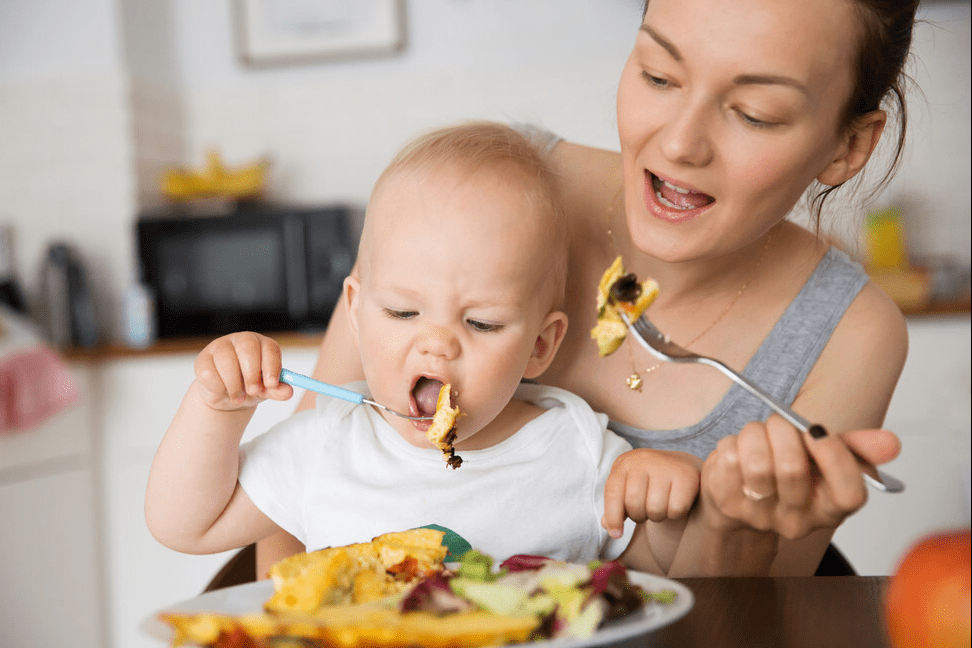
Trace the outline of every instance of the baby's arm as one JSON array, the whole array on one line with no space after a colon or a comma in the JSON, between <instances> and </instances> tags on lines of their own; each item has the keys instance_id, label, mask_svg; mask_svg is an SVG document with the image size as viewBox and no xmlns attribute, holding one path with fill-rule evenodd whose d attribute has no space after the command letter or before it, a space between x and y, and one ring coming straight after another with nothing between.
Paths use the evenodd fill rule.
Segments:
<instances>
[{"instance_id":1,"label":"baby's arm","mask_svg":"<svg viewBox=\"0 0 972 648\"><path fill-rule=\"evenodd\" d=\"M277 531L276 525L255 507L237 482L239 442L257 404L266 399L287 400L294 394L291 387L278 381L281 365L280 347L272 339L253 333L235 333L215 340L200 353L195 362L196 375L157 451L150 472L146 494L145 512L149 530L160 542L173 549L188 553L213 553L245 545Z\"/></svg>"},{"instance_id":2,"label":"baby's arm","mask_svg":"<svg viewBox=\"0 0 972 648\"><path fill-rule=\"evenodd\" d=\"M625 518L629 518L638 523L638 528L622 557L628 566L645 571L664 571L671 563L679 534L699 492L702 460L686 452L645 449L635 449L624 453L615 460L605 486L605 512L601 523L613 538L621 537Z\"/></svg>"}]
</instances>

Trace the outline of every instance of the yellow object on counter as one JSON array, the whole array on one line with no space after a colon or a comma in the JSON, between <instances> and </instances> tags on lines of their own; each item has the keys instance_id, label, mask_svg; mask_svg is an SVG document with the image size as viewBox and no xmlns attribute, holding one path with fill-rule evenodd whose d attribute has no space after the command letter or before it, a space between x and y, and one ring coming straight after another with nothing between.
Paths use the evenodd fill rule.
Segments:
<instances>
[{"instance_id":1,"label":"yellow object on counter","mask_svg":"<svg viewBox=\"0 0 972 648\"><path fill-rule=\"evenodd\" d=\"M264 159L238 169L229 169L224 165L218 152L210 150L207 154L207 165L199 171L177 170L166 172L161 180L161 190L166 197L178 200L213 197L250 198L260 195L265 190L265 178L269 163Z\"/></svg>"},{"instance_id":2,"label":"yellow object on counter","mask_svg":"<svg viewBox=\"0 0 972 648\"><path fill-rule=\"evenodd\" d=\"M903 268L909 265L906 241L899 208L893 206L882 210L871 212L867 215L865 223L865 248L867 256L866 263L870 268L880 269Z\"/></svg>"}]
</instances>

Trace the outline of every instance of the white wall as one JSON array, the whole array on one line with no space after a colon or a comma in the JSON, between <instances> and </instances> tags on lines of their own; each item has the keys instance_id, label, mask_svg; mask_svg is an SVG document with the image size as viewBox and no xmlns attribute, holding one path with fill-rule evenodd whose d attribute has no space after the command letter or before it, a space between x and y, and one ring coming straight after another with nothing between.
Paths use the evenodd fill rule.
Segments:
<instances>
[{"instance_id":1,"label":"white wall","mask_svg":"<svg viewBox=\"0 0 972 648\"><path fill-rule=\"evenodd\" d=\"M125 84L116 0L85 0L78 2L63 0L6 0L0 4L0 219L14 224L14 257L29 297L35 295L42 255L51 240L64 240L76 245L92 265L100 297L107 300L117 291L112 278L125 272L118 260L126 255L127 229L132 210L127 115L124 98Z\"/></svg>"},{"instance_id":2,"label":"white wall","mask_svg":"<svg viewBox=\"0 0 972 648\"><path fill-rule=\"evenodd\" d=\"M75 242L94 270L104 321L117 338L119 300L132 274L134 258L132 224L138 209L158 204L158 174L178 162L201 163L206 147L219 147L229 163L242 164L265 154L272 157L271 192L278 199L296 202L364 201L379 170L407 138L428 127L466 118L534 121L582 143L617 148L613 105L616 80L635 35L641 0L566 0L556 3L516 0L424 0L407 3L408 45L401 55L389 58L260 69L245 68L235 56L231 0L3 0L0 4L0 219L15 225L14 257L29 296L36 298L41 257L52 238ZM919 254L952 254L968 262L970 231L970 6L968 1L927 4L916 38L914 72L924 96L913 96L909 152L894 185L880 201L907 201L909 236ZM838 226L842 238L853 237L859 214Z\"/></svg>"},{"instance_id":3,"label":"white wall","mask_svg":"<svg viewBox=\"0 0 972 648\"><path fill-rule=\"evenodd\" d=\"M392 58L261 69L243 68L234 55L230 4L175 0L180 72L188 108L191 157L199 163L206 147L218 145L228 159L240 163L267 153L274 159L272 190L282 198L299 201L350 200L364 202L379 172L403 142L418 131L449 121L471 118L517 119L540 122L579 141L615 148L614 99L616 80L635 36L640 9L638 0L564 0L552 12L550 3L503 0L429 0L407 3L408 46L402 55Z\"/></svg>"}]
</instances>

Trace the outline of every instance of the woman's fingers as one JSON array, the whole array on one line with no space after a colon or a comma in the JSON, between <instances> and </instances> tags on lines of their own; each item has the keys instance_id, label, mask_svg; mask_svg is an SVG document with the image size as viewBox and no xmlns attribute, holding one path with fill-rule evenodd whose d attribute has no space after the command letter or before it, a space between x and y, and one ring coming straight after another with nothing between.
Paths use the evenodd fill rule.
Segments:
<instances>
[{"instance_id":1,"label":"woman's fingers","mask_svg":"<svg viewBox=\"0 0 972 648\"><path fill-rule=\"evenodd\" d=\"M879 429L870 429L866 430L857 430L844 433L840 435L842 440L864 458L876 465L886 463L896 458L901 451L901 443L899 438L890 431Z\"/></svg>"},{"instance_id":2,"label":"woman's fingers","mask_svg":"<svg viewBox=\"0 0 972 648\"><path fill-rule=\"evenodd\" d=\"M740 489L745 497L751 501L757 502L777 496L777 489L773 451L767 431L766 426L756 423L750 423L743 427L738 436L737 451L739 456L738 460L742 483Z\"/></svg>"},{"instance_id":3,"label":"woman's fingers","mask_svg":"<svg viewBox=\"0 0 972 648\"><path fill-rule=\"evenodd\" d=\"M829 497L821 499L821 505L830 504L821 513L832 517L834 523L839 523L844 517L857 510L866 502L867 494L859 463L839 435L807 440L807 447L822 477L823 484Z\"/></svg>"},{"instance_id":4,"label":"woman's fingers","mask_svg":"<svg viewBox=\"0 0 972 648\"><path fill-rule=\"evenodd\" d=\"M767 421L765 426L773 454L775 479L780 503L788 507L802 509L806 507L811 497L813 487L810 460L800 432L779 417L773 414Z\"/></svg>"}]
</instances>

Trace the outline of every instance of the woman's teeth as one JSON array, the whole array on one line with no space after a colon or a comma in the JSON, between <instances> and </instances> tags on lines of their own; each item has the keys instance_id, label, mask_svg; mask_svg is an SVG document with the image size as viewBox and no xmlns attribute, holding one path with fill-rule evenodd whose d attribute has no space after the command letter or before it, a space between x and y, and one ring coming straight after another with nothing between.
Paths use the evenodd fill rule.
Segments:
<instances>
[{"instance_id":1,"label":"woman's teeth","mask_svg":"<svg viewBox=\"0 0 972 648\"><path fill-rule=\"evenodd\" d=\"M674 185L665 180L661 180L662 184L667 187L679 193L686 194L691 193L690 190Z\"/></svg>"},{"instance_id":2,"label":"woman's teeth","mask_svg":"<svg viewBox=\"0 0 972 648\"><path fill-rule=\"evenodd\" d=\"M655 196L659 203L667 208L685 211L698 208L712 202L712 198L704 194L687 189L674 184L651 173L652 186Z\"/></svg>"}]
</instances>

